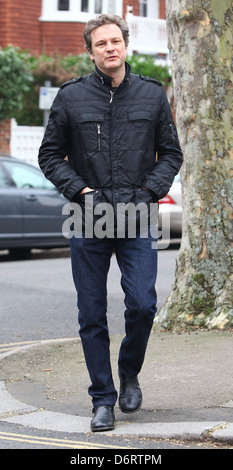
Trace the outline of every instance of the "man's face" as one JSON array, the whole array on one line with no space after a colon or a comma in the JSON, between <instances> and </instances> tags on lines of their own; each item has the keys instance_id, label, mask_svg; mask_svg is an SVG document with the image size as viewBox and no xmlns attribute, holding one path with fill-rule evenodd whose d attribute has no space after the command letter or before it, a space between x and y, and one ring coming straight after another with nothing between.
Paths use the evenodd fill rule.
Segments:
<instances>
[{"instance_id":1,"label":"man's face","mask_svg":"<svg viewBox=\"0 0 233 470\"><path fill-rule=\"evenodd\" d=\"M112 74L119 69L125 67L125 63L127 51L121 30L117 25L113 24L108 24L101 26L92 31L91 37L92 39L92 53L90 53L90 57L95 63L100 70L107 75L112 76Z\"/></svg>"}]
</instances>

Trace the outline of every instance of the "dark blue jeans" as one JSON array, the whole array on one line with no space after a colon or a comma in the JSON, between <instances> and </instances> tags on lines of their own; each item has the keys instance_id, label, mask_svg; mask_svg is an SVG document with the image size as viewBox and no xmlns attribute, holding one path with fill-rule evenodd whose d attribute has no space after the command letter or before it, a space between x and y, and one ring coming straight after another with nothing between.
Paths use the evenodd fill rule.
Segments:
<instances>
[{"instance_id":1,"label":"dark blue jeans","mask_svg":"<svg viewBox=\"0 0 233 470\"><path fill-rule=\"evenodd\" d=\"M113 239L107 238L102 239L96 238L74 238L70 240L73 277L78 296L78 301L80 332L85 358L91 381L89 390L94 406L105 405L114 405L117 399L117 393L114 385L111 368L109 347L110 341L107 320L107 278L112 254L114 250L121 273L121 283L125 296L125 336L121 344L119 355L119 368L122 374L127 377L135 377L140 371L143 363L148 341L156 311L156 296L155 285L157 270L157 250L152 245L153 238L141 238L138 234L136 238Z\"/></svg>"}]
</instances>

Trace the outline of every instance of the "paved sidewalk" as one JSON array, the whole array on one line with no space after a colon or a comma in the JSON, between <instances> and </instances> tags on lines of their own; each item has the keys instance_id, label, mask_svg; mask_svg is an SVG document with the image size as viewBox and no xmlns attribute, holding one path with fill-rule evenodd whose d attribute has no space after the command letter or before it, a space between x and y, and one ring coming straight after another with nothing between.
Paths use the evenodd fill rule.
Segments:
<instances>
[{"instance_id":1,"label":"paved sidewalk","mask_svg":"<svg viewBox=\"0 0 233 470\"><path fill-rule=\"evenodd\" d=\"M150 339L144 366L139 378L143 394L143 405L139 412L129 415L121 413L117 405L115 410L116 418L116 429L105 434L161 439L193 440L202 441L207 439L213 442L223 443L229 447L233 446L233 337L231 332L202 331L181 334L169 333L152 333ZM1 365L0 380L0 421L19 424L42 429L61 431L69 433L83 433L90 432L91 400L87 392L89 382L80 341L78 338L65 340L41 341L0 354ZM111 356L116 387L119 388L119 381L117 373L117 358L122 335L112 335L111 340Z\"/></svg>"}]
</instances>

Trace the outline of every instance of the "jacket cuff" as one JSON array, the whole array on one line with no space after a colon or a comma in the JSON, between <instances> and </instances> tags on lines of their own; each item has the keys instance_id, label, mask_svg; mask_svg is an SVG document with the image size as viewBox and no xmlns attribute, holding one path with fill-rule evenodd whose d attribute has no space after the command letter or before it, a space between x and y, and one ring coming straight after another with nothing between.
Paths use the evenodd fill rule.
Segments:
<instances>
[{"instance_id":1,"label":"jacket cuff","mask_svg":"<svg viewBox=\"0 0 233 470\"><path fill-rule=\"evenodd\" d=\"M76 191L75 195L71 198L71 202L78 202L79 200L79 196L82 191L86 186L87 185L83 186L77 193Z\"/></svg>"}]
</instances>

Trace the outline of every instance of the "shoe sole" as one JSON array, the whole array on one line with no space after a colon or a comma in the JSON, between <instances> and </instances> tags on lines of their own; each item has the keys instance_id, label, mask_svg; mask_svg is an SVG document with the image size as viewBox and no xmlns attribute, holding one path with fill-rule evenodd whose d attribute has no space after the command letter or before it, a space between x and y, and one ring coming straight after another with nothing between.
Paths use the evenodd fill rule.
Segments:
<instances>
[{"instance_id":1,"label":"shoe sole","mask_svg":"<svg viewBox=\"0 0 233 470\"><path fill-rule=\"evenodd\" d=\"M112 427L108 426L104 426L106 427L101 427L92 429L91 427L91 431L94 432L98 432L105 431L114 430L115 428L115 426L110 426Z\"/></svg>"},{"instance_id":2,"label":"shoe sole","mask_svg":"<svg viewBox=\"0 0 233 470\"><path fill-rule=\"evenodd\" d=\"M141 408L142 402L137 408L132 410L128 410L121 408L120 404L119 407L119 408L121 412L129 414L134 413L140 410Z\"/></svg>"}]
</instances>

